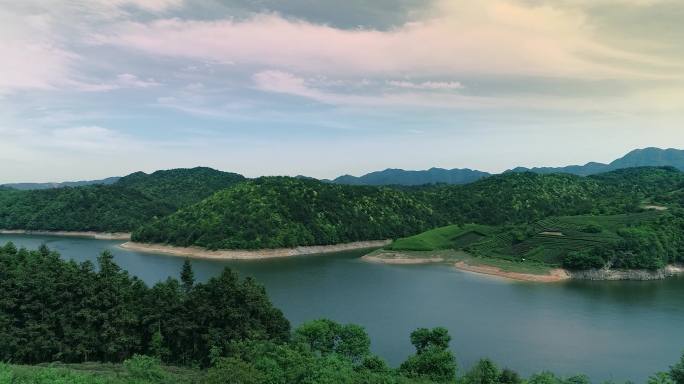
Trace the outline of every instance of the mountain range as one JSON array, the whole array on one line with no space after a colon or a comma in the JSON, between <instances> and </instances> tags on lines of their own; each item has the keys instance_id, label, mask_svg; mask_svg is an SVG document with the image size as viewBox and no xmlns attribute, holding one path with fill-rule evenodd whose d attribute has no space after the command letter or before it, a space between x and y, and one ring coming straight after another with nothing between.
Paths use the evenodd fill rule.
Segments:
<instances>
[{"instance_id":1,"label":"mountain range","mask_svg":"<svg viewBox=\"0 0 684 384\"><path fill-rule=\"evenodd\" d=\"M674 149L663 149L652 147L634 150L608 164L594 162L590 162L583 165L573 165L562 167L537 167L533 168L517 167L504 172L530 172L542 174L564 173L582 176L587 176L627 168L650 166L671 166L684 172L684 150ZM417 185L441 183L448 184L467 184L492 175L487 172L468 169L450 169L432 168L428 170L415 171L398 169L388 169L371 173L358 177L347 175L341 176L331 181L337 184L360 185Z\"/></svg>"},{"instance_id":2,"label":"mountain range","mask_svg":"<svg viewBox=\"0 0 684 384\"><path fill-rule=\"evenodd\" d=\"M486 177L492 176L492 173L466 168L456 168L452 169L432 168L425 170L389 169L377 171L360 176L344 175L331 180L322 180L333 184L378 186L385 185L398 185L411 186L429 184L468 184ZM583 165L572 165L561 167L536 167L532 168L518 167L507 170L503 173L515 172L513 173L531 172L541 174L564 173L582 176L587 176L627 168L650 166L671 166L684 172L684 150L674 149L649 148L633 150L624 156L609 163L589 162ZM21 190L35 190L92 185L109 185L118 182L121 177L111 177L99 180L51 183L22 183L4 184L0 186ZM309 178L305 176L297 176L301 178Z\"/></svg>"},{"instance_id":3,"label":"mountain range","mask_svg":"<svg viewBox=\"0 0 684 384\"><path fill-rule=\"evenodd\" d=\"M116 183L121 177L110 177L105 179L95 180L72 181L62 182L30 183L32 182L22 183L12 183L0 185L0 187L5 187L20 190L39 190L60 188L67 187L74 187L90 185L110 185Z\"/></svg>"}]
</instances>

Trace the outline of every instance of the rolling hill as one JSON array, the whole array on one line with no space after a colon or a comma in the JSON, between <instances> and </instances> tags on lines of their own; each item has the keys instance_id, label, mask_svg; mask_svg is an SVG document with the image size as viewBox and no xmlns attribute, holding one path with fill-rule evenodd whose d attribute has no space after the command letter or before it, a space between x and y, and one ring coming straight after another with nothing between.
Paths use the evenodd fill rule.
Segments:
<instances>
[{"instance_id":1,"label":"rolling hill","mask_svg":"<svg viewBox=\"0 0 684 384\"><path fill-rule=\"evenodd\" d=\"M574 165L563 167L549 167L529 168L519 167L512 169L506 172L532 172L545 174L556 173L567 173L584 176L608 172L620 169L639 167L657 167L670 166L678 169L684 172L684 150L674 149L664 149L649 147L651 148L637 149L630 152L624 156L607 164L592 162L582 165Z\"/></svg>"},{"instance_id":2,"label":"rolling hill","mask_svg":"<svg viewBox=\"0 0 684 384\"><path fill-rule=\"evenodd\" d=\"M620 214L639 211L643 201L680 186L684 180L684 174L672 168L638 168L588 178L564 174L543 175L532 173L512 173L494 176L466 185L444 185L399 189L379 187L336 185L309 179L282 177L265 177L240 183L221 191L198 203L181 209L175 213L142 226L133 233L133 241L185 246L199 246L211 249L275 248L308 245L323 245L357 241L403 237L442 225L472 223L491 226L524 225L555 216Z\"/></svg>"},{"instance_id":3,"label":"rolling hill","mask_svg":"<svg viewBox=\"0 0 684 384\"><path fill-rule=\"evenodd\" d=\"M153 219L171 214L180 208L197 202L220 190L242 181L244 177L238 174L223 172L207 168L194 168L159 171L149 174L138 172L122 178L112 185L94 185L22 191L8 188L0 188L0 229L84 231L128 232Z\"/></svg>"},{"instance_id":4,"label":"rolling hill","mask_svg":"<svg viewBox=\"0 0 684 384\"><path fill-rule=\"evenodd\" d=\"M105 179L97 180L71 181L63 182L32 183L11 183L0 185L0 187L5 187L20 190L34 190L51 189L69 187L74 187L92 185L110 185L116 183L121 177L110 177Z\"/></svg>"},{"instance_id":5,"label":"rolling hill","mask_svg":"<svg viewBox=\"0 0 684 384\"><path fill-rule=\"evenodd\" d=\"M358 177L347 175L341 176L331 181L336 184L357 185L402 185L411 186L429 184L467 184L489 176L489 173L470 169L452 169L432 168L428 170L418 171L414 171L398 169L387 169L383 171L374 172Z\"/></svg>"}]
</instances>

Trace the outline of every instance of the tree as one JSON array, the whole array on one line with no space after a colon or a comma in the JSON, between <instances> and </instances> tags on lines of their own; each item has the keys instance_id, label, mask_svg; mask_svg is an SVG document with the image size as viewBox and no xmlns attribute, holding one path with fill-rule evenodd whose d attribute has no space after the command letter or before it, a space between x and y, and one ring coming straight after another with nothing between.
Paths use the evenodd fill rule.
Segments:
<instances>
[{"instance_id":1,"label":"tree","mask_svg":"<svg viewBox=\"0 0 684 384\"><path fill-rule=\"evenodd\" d=\"M499 383L500 373L498 368L491 360L487 359L482 359L465 375L465 382L468 384L495 384Z\"/></svg>"},{"instance_id":2,"label":"tree","mask_svg":"<svg viewBox=\"0 0 684 384\"><path fill-rule=\"evenodd\" d=\"M357 364L361 363L364 358L370 354L370 339L363 328L355 324L342 325L327 319L320 319L305 323L296 329L294 335L294 341L308 346L310 350L323 356L335 353L344 357Z\"/></svg>"},{"instance_id":3,"label":"tree","mask_svg":"<svg viewBox=\"0 0 684 384\"><path fill-rule=\"evenodd\" d=\"M499 383L504 384L521 384L522 380L518 373L510 369L506 368L501 372L501 373L499 377Z\"/></svg>"},{"instance_id":4,"label":"tree","mask_svg":"<svg viewBox=\"0 0 684 384\"><path fill-rule=\"evenodd\" d=\"M441 383L446 383L453 382L456 377L456 362L452 352L448 349L451 338L448 332L445 328L438 327L433 329L420 328L411 333L410 339L416 350L416 354L411 356L404 362L400 366L399 370L404 376L415 378L424 378Z\"/></svg>"},{"instance_id":5,"label":"tree","mask_svg":"<svg viewBox=\"0 0 684 384\"><path fill-rule=\"evenodd\" d=\"M418 354L431 347L435 347L439 349L447 349L451 340L451 336L448 334L448 330L442 327L438 327L431 330L426 328L419 328L412 332L410 336L411 342L414 346Z\"/></svg>"},{"instance_id":6,"label":"tree","mask_svg":"<svg viewBox=\"0 0 684 384\"><path fill-rule=\"evenodd\" d=\"M669 372L670 376L675 383L678 384L684 384L684 355L683 353L676 365L671 366Z\"/></svg>"},{"instance_id":7,"label":"tree","mask_svg":"<svg viewBox=\"0 0 684 384\"><path fill-rule=\"evenodd\" d=\"M191 264L187 257L184 261L181 272L180 277L183 287L186 293L190 291L193 287L195 283L194 272Z\"/></svg>"}]
</instances>

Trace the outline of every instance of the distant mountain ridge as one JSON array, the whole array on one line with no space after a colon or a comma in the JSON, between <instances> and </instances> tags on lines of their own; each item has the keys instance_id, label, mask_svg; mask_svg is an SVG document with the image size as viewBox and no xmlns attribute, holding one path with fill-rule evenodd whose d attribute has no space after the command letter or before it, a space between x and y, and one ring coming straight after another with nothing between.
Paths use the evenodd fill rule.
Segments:
<instances>
[{"instance_id":1,"label":"distant mountain ridge","mask_svg":"<svg viewBox=\"0 0 684 384\"><path fill-rule=\"evenodd\" d=\"M544 174L555 173L567 173L584 176L607 172L620 169L629 168L651 166L670 166L676 168L681 171L684 171L684 150L674 149L663 149L652 147L634 150L622 157L608 164L594 162L590 162L584 165L573 165L562 167L538 167L532 168L518 167L505 172L532 172Z\"/></svg>"},{"instance_id":2,"label":"distant mountain ridge","mask_svg":"<svg viewBox=\"0 0 684 384\"><path fill-rule=\"evenodd\" d=\"M516 173L531 172L541 174L566 173L581 176L588 176L626 168L643 167L655 167L670 166L684 172L684 150L674 149L663 149L650 147L642 149L636 149L608 164L594 162L590 162L583 165L573 165L562 167L536 167L532 168L518 167L506 171L503 173ZM331 181L331 183L353 185L404 185L408 186L440 183L449 184L467 184L493 175L487 172L469 169L452 169L433 168L426 170L409 171L400 169L389 169L369 173L359 177L348 175L341 176Z\"/></svg>"},{"instance_id":3,"label":"distant mountain ridge","mask_svg":"<svg viewBox=\"0 0 684 384\"><path fill-rule=\"evenodd\" d=\"M336 184L357 185L407 185L407 186L442 183L447 184L467 184L492 175L489 173L476 170L455 168L455 169L430 168L429 170L416 171L397 169L387 169L383 171L374 172L358 177L347 175L341 176L331 181Z\"/></svg>"},{"instance_id":4,"label":"distant mountain ridge","mask_svg":"<svg viewBox=\"0 0 684 384\"><path fill-rule=\"evenodd\" d=\"M110 177L105 179L95 180L69 181L65 182L28 183L9 183L0 185L0 187L5 187L20 190L36 190L53 189L67 187L74 187L90 185L110 185L116 183L121 177Z\"/></svg>"},{"instance_id":5,"label":"distant mountain ridge","mask_svg":"<svg viewBox=\"0 0 684 384\"><path fill-rule=\"evenodd\" d=\"M382 171L373 172L360 176L344 175L331 180L320 180L329 183L349 185L383 186L392 185L412 186L430 184L468 184L493 175L487 172L465 168L446 169L434 167L426 170L408 170L388 168ZM582 176L588 176L626 168L670 166L684 172L684 150L670 148L664 149L650 147L631 151L622 157L607 164L596 162L590 162L583 165L572 165L561 167L515 167L502 173L514 173L531 172L541 174L564 173ZM91 185L110 185L122 181L118 184L129 184L143 179L151 175L138 172L124 177L112 177L100 180L48 183L15 183L1 184L0 188L10 188L20 190L38 190ZM210 170L207 168L197 167L194 172L220 172L212 176L217 178L217 185L223 182L233 183L247 179L239 175ZM166 176L173 174L179 180L183 180L183 175L177 171ZM155 173L158 178L164 176L166 171L159 171ZM296 178L313 179L300 175Z\"/></svg>"}]
</instances>

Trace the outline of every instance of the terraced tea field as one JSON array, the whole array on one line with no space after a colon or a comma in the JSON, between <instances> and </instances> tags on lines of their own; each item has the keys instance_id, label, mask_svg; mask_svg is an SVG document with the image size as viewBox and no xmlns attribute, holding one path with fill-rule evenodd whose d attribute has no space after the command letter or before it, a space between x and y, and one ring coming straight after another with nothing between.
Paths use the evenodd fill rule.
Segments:
<instances>
[{"instance_id":1,"label":"terraced tea field","mask_svg":"<svg viewBox=\"0 0 684 384\"><path fill-rule=\"evenodd\" d=\"M589 249L618 241L620 237L617 233L617 229L645 222L656 220L661 213L653 211L639 213L605 216L575 216L550 218L534 223L526 232L526 238L517 241L514 231L506 231L487 238L465 249L476 256L501 258L513 261L533 261L553 265L560 265L565 255L571 252Z\"/></svg>"}]
</instances>

